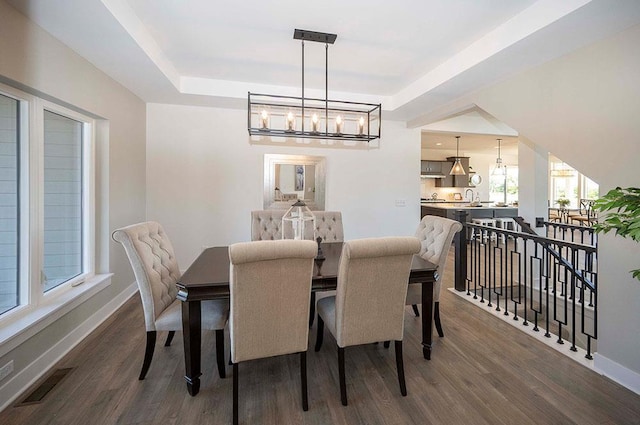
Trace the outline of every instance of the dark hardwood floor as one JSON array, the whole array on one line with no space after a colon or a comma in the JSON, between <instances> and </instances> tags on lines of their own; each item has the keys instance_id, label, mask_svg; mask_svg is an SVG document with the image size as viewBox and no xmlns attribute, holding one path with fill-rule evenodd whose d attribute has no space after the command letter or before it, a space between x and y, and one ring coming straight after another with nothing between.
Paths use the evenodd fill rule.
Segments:
<instances>
[{"instance_id":1,"label":"dark hardwood floor","mask_svg":"<svg viewBox=\"0 0 640 425\"><path fill-rule=\"evenodd\" d=\"M409 306L406 311L404 354L408 396L401 397L396 376L393 347L387 350L380 344L349 348L345 351L349 407L342 407L339 394L336 343L327 331L321 352L314 353L315 326L311 329L308 358L309 412L302 412L300 400L298 355L261 360L240 364L240 422L244 424L601 424L640 424L640 396L576 363L443 289L441 296L441 313L445 338L436 337L432 361L423 360L420 342L420 319L414 317ZM214 333L205 333L203 337L203 371L201 392L195 397L188 396L183 378L182 337L177 333L171 347L163 347L165 334L159 335L153 362L144 382L137 379L143 357L145 333L141 306L137 295L62 360L55 368L74 368L40 403L6 408L0 415L0 424L227 424L231 422L232 383L230 366L225 380L219 379L215 366ZM446 276L450 287L453 275L450 262Z\"/></svg>"}]
</instances>

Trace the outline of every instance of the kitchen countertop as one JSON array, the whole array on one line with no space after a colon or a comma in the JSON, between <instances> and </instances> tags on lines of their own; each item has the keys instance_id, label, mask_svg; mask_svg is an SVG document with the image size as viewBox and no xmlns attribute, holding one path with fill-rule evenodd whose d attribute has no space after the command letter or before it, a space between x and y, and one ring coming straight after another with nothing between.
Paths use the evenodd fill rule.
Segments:
<instances>
[{"instance_id":1,"label":"kitchen countertop","mask_svg":"<svg viewBox=\"0 0 640 425\"><path fill-rule=\"evenodd\" d=\"M469 202L447 202L441 203L425 202L421 202L421 205L428 206L433 208L448 209L471 209L475 210L490 209L513 209L517 210L517 206L508 205L504 206L497 206L492 203L483 203L479 206L473 206L469 205Z\"/></svg>"}]
</instances>

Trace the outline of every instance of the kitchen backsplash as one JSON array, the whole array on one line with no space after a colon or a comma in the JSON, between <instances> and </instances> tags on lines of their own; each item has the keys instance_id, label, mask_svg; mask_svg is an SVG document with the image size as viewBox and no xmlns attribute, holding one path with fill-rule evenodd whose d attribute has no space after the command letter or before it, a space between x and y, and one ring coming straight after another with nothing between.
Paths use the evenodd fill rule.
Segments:
<instances>
[{"instance_id":1,"label":"kitchen backsplash","mask_svg":"<svg viewBox=\"0 0 640 425\"><path fill-rule=\"evenodd\" d=\"M440 199L444 199L448 201L453 201L456 193L460 193L464 200L466 190L471 188L459 187L461 188L449 187L443 188L439 187L435 187L435 179L421 179L421 198L432 198L434 193L436 194L436 198ZM487 197L482 195L484 194L473 188L472 187L474 199L478 193L482 201Z\"/></svg>"}]
</instances>

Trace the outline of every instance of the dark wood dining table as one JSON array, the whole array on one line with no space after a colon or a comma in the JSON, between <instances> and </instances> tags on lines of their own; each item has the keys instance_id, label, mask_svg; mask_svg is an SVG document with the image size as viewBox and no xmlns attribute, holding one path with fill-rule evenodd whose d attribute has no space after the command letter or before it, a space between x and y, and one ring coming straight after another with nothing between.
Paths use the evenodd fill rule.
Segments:
<instances>
[{"instance_id":1,"label":"dark wood dining table","mask_svg":"<svg viewBox=\"0 0 640 425\"><path fill-rule=\"evenodd\" d=\"M199 392L201 371L201 300L229 298L229 265L228 246L207 248L201 253L181 277L177 283L178 289L178 298L182 303L183 338L187 387L189 394L194 396ZM433 301L433 284L437 278L436 265L417 256L413 256L409 284L422 284L422 337L423 355L425 359L430 359L432 346ZM312 283L312 291L336 290L338 268L343 242L322 243L321 247L325 257L325 261L315 261Z\"/></svg>"}]
</instances>

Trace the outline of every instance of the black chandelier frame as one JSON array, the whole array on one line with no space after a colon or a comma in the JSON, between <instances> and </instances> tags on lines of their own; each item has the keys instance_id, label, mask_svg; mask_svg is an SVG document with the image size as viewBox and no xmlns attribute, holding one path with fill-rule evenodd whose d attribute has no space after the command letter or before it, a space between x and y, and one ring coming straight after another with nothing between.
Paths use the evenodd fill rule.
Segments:
<instances>
[{"instance_id":1,"label":"black chandelier frame","mask_svg":"<svg viewBox=\"0 0 640 425\"><path fill-rule=\"evenodd\" d=\"M265 136L341 140L360 141L370 141L380 138L381 130L381 104L334 100L328 98L328 47L335 42L337 34L323 33L305 30L295 29L293 38L301 40L302 46L302 97L254 93L248 92L248 131L250 135ZM304 41L321 42L325 43L325 98L305 98ZM328 123L338 117L342 119L341 124L337 124L331 130ZM294 123L300 125L287 125L287 117L290 113L295 118ZM277 122L277 117L282 117L282 128L273 127L272 123ZM271 113L268 118L261 116L266 110ZM313 124L311 112L317 120ZM319 124L322 118L324 125Z\"/></svg>"}]
</instances>

